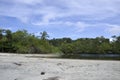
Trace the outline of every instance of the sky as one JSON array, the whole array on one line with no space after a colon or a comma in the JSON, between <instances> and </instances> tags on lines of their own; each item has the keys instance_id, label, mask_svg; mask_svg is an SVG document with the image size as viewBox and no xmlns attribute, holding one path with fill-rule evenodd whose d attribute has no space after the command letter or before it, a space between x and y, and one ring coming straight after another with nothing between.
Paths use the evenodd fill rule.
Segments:
<instances>
[{"instance_id":1,"label":"sky","mask_svg":"<svg viewBox=\"0 0 120 80\"><path fill-rule=\"evenodd\" d=\"M29 33L33 33L36 35L40 35L40 32L45 31L48 33L51 39L54 38L58 38L69 37L73 39L82 38L94 38L99 36L103 36L109 38L114 35L120 35L120 0L0 0L0 28L5 29L9 29L13 31L14 32L18 30L22 30L24 29L28 31Z\"/></svg>"}]
</instances>

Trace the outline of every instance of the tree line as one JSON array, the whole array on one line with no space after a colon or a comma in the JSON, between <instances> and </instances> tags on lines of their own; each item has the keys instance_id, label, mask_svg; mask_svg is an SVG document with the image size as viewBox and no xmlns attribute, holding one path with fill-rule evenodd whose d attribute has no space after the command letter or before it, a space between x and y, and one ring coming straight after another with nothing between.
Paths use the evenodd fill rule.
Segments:
<instances>
[{"instance_id":1,"label":"tree line","mask_svg":"<svg viewBox=\"0 0 120 80\"><path fill-rule=\"evenodd\" d=\"M28 33L26 30L19 30L15 32L9 31L11 30L0 29L0 52L4 52L19 53L52 53L59 52L59 49L58 48L53 46L54 45L51 45L47 39L48 36L47 32L44 31L40 33L40 36L36 36L33 34Z\"/></svg>"},{"instance_id":2,"label":"tree line","mask_svg":"<svg viewBox=\"0 0 120 80\"><path fill-rule=\"evenodd\" d=\"M112 36L113 40L114 41L110 41L108 38L102 37L104 36L93 38L81 38L74 40L73 40L70 38L61 38L57 39L53 38L54 39L48 39L49 36L46 31L41 32L39 36L35 36L34 34L29 33L25 30L19 30L15 32L10 31L12 30L0 29L0 52L4 52L17 53L49 53L62 53L67 55L69 54L73 54L90 53L100 54L111 53L115 53L120 54L120 36Z\"/></svg>"}]
</instances>

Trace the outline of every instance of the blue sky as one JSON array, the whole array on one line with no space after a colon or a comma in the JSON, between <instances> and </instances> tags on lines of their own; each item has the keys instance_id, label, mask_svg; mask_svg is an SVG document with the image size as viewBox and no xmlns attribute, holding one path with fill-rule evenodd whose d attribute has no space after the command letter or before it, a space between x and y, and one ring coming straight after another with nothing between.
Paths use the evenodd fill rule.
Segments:
<instances>
[{"instance_id":1,"label":"blue sky","mask_svg":"<svg viewBox=\"0 0 120 80\"><path fill-rule=\"evenodd\" d=\"M73 39L84 37L88 37L93 38L99 36L103 36L109 38L114 35L120 35L120 0L0 0L0 28L9 29L13 31L19 30L22 29L28 30L28 32L33 33L36 35L40 35L38 34L43 31L47 31L51 39L52 38L56 38L69 37Z\"/></svg>"}]
</instances>

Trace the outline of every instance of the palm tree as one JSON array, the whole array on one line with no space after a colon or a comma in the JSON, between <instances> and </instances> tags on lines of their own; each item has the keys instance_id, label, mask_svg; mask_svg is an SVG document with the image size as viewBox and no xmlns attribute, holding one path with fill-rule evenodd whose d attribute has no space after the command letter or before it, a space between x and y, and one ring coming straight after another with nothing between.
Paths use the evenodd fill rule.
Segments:
<instances>
[{"instance_id":1,"label":"palm tree","mask_svg":"<svg viewBox=\"0 0 120 80\"><path fill-rule=\"evenodd\" d=\"M6 37L8 41L11 41L12 39L12 32L10 30L6 30Z\"/></svg>"},{"instance_id":2,"label":"palm tree","mask_svg":"<svg viewBox=\"0 0 120 80\"><path fill-rule=\"evenodd\" d=\"M41 39L43 40L47 40L45 39L49 38L49 36L46 31L44 31L40 33L41 35Z\"/></svg>"},{"instance_id":3,"label":"palm tree","mask_svg":"<svg viewBox=\"0 0 120 80\"><path fill-rule=\"evenodd\" d=\"M4 52L4 41L5 41L3 37L4 37L5 30L4 29L0 29L0 39L1 45L0 43L1 47L1 51Z\"/></svg>"},{"instance_id":4,"label":"palm tree","mask_svg":"<svg viewBox=\"0 0 120 80\"><path fill-rule=\"evenodd\" d=\"M3 35L2 33L3 31L4 30L0 29L0 41L2 39Z\"/></svg>"}]
</instances>

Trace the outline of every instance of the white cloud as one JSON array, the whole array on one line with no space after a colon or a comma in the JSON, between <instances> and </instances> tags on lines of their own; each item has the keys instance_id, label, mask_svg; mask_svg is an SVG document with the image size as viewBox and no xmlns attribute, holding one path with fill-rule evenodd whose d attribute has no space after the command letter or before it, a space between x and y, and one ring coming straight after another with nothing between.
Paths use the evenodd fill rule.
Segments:
<instances>
[{"instance_id":1,"label":"white cloud","mask_svg":"<svg viewBox=\"0 0 120 80\"><path fill-rule=\"evenodd\" d=\"M81 22L80 21L73 24L76 26L76 32L81 32L85 30L85 28L90 26L91 25L83 22Z\"/></svg>"},{"instance_id":2,"label":"white cloud","mask_svg":"<svg viewBox=\"0 0 120 80\"><path fill-rule=\"evenodd\" d=\"M8 5L0 5L0 15L15 17L19 19L24 22L30 22L32 18L32 16L38 15L42 15L42 21L40 21L44 23L48 22L53 19L68 17L72 16L76 16L76 15L80 16L84 16L88 18L89 19L95 19L99 20L100 19L104 19L110 17L115 16L119 14L120 14L120 4L119 6L120 0L53 0L52 3L47 0L23 0L25 1L17 0L0 0L4 2L11 3Z\"/></svg>"},{"instance_id":3,"label":"white cloud","mask_svg":"<svg viewBox=\"0 0 120 80\"><path fill-rule=\"evenodd\" d=\"M55 25L58 26L56 25L68 26L70 28L75 27L73 28L77 31L75 32L80 32L84 31L85 28L91 26L91 25L84 22L79 22L81 21L75 22L66 21L64 22L61 21L57 22L42 22L32 23L33 25L44 26L51 25ZM53 26L51 26L51 27L52 27Z\"/></svg>"},{"instance_id":4,"label":"white cloud","mask_svg":"<svg viewBox=\"0 0 120 80\"><path fill-rule=\"evenodd\" d=\"M14 28L10 27L6 27L0 26L0 29L7 29L12 30Z\"/></svg>"},{"instance_id":5,"label":"white cloud","mask_svg":"<svg viewBox=\"0 0 120 80\"><path fill-rule=\"evenodd\" d=\"M20 20L25 23L30 23L33 25L37 25L41 26L46 25L64 25L70 27L75 27L76 31L76 32L80 32L84 31L85 28L92 26L100 26L100 25L108 27L106 31L112 34L118 34L120 31L120 26L116 25L110 25L102 23L96 24L89 24L86 22L80 21L79 18L81 18L81 15L84 19L84 17L89 20L100 20L105 19L107 18L116 16L120 14L120 4L119 6L120 0L52 0L52 2L51 2L48 0L12 0L1 0L0 7L0 15L5 16L15 17L16 18ZM68 21L70 20L63 21L65 17L75 17L73 16L78 16L78 21ZM59 20L59 18L62 18L63 20ZM38 17L36 18L32 18L36 16ZM4 2L4 4L1 3Z\"/></svg>"},{"instance_id":6,"label":"white cloud","mask_svg":"<svg viewBox=\"0 0 120 80\"><path fill-rule=\"evenodd\" d=\"M120 35L120 26L118 25L113 25L109 24L108 27L107 31L112 34L115 35Z\"/></svg>"}]
</instances>

